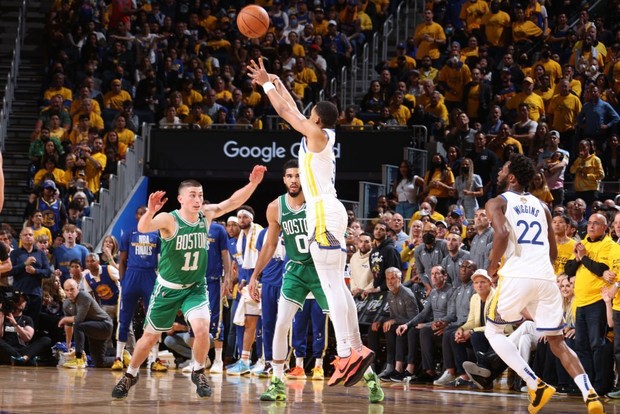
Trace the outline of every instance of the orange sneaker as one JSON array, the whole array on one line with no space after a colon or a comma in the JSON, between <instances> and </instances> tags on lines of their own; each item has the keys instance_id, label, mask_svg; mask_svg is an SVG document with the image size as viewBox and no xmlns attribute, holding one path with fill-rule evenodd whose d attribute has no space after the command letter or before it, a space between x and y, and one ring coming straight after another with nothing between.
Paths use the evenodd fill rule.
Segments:
<instances>
[{"instance_id":1,"label":"orange sneaker","mask_svg":"<svg viewBox=\"0 0 620 414\"><path fill-rule=\"evenodd\" d=\"M332 364L335 367L334 372L328 382L328 386L333 386L341 382L347 378L352 370L356 368L362 361L363 359L362 355L353 349L351 349L351 353L347 358L336 357Z\"/></svg>"},{"instance_id":2,"label":"orange sneaker","mask_svg":"<svg viewBox=\"0 0 620 414\"><path fill-rule=\"evenodd\" d=\"M287 379L306 379L306 375L304 370L302 367L296 366L287 373L285 374Z\"/></svg>"},{"instance_id":3,"label":"orange sneaker","mask_svg":"<svg viewBox=\"0 0 620 414\"><path fill-rule=\"evenodd\" d=\"M357 366L350 370L346 378L344 385L345 387L349 387L354 385L362 379L367 370L371 365L374 361L375 353L367 347L363 346L360 354L362 358L361 362Z\"/></svg>"}]
</instances>

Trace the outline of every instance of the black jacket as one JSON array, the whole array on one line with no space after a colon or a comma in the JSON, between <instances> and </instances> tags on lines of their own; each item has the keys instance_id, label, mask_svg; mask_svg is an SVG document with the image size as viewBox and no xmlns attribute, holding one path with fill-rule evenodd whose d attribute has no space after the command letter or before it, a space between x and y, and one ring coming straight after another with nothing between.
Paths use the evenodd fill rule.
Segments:
<instances>
[{"instance_id":1,"label":"black jacket","mask_svg":"<svg viewBox=\"0 0 620 414\"><path fill-rule=\"evenodd\" d=\"M383 291L388 290L386 283L385 270L391 267L395 267L402 269L400 255L395 247L394 242L391 238L386 238L380 245L373 248L370 254L369 259L370 268L374 276L373 287L379 287Z\"/></svg>"}]
</instances>

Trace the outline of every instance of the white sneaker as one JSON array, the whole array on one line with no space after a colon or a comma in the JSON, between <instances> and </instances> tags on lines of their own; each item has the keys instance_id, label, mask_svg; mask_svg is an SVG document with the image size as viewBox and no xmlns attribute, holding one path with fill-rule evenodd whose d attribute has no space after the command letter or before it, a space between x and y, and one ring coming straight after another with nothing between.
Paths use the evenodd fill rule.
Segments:
<instances>
[{"instance_id":1,"label":"white sneaker","mask_svg":"<svg viewBox=\"0 0 620 414\"><path fill-rule=\"evenodd\" d=\"M217 361L217 360L212 363L209 373L210 371L210 374L223 374L224 372L224 370L223 361Z\"/></svg>"},{"instance_id":2,"label":"white sneaker","mask_svg":"<svg viewBox=\"0 0 620 414\"><path fill-rule=\"evenodd\" d=\"M191 365L194 362L190 359L187 360L183 362L178 365L178 369L182 369L181 370Z\"/></svg>"},{"instance_id":3,"label":"white sneaker","mask_svg":"<svg viewBox=\"0 0 620 414\"><path fill-rule=\"evenodd\" d=\"M450 382L455 380L457 376L451 375L449 371L446 370L439 379L435 380L433 383L434 385L441 386L447 385Z\"/></svg>"},{"instance_id":4,"label":"white sneaker","mask_svg":"<svg viewBox=\"0 0 620 414\"><path fill-rule=\"evenodd\" d=\"M252 366L250 368L251 375L253 375L255 376L264 371L265 367L265 363L263 359L261 358Z\"/></svg>"}]
</instances>

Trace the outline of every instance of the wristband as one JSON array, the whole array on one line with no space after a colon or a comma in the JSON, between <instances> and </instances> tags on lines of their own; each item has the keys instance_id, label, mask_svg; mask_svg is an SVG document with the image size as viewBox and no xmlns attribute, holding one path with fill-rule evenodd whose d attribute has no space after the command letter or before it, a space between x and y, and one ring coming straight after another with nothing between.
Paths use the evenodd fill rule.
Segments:
<instances>
[{"instance_id":1,"label":"wristband","mask_svg":"<svg viewBox=\"0 0 620 414\"><path fill-rule=\"evenodd\" d=\"M268 81L269 82L265 82L262 86L265 93L266 93L271 90L275 89L275 87L273 83Z\"/></svg>"}]
</instances>

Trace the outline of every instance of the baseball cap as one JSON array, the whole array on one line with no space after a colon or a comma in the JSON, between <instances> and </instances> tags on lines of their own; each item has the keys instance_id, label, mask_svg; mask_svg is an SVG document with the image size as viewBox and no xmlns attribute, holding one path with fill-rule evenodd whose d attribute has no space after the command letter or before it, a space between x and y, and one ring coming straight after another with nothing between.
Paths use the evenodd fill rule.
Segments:
<instances>
[{"instance_id":1,"label":"baseball cap","mask_svg":"<svg viewBox=\"0 0 620 414\"><path fill-rule=\"evenodd\" d=\"M337 22L334 20L329 20L328 23L328 27L329 25L333 25L337 26Z\"/></svg>"},{"instance_id":2,"label":"baseball cap","mask_svg":"<svg viewBox=\"0 0 620 414\"><path fill-rule=\"evenodd\" d=\"M310 50L319 51L321 50L319 45L312 43L309 47Z\"/></svg>"},{"instance_id":3,"label":"baseball cap","mask_svg":"<svg viewBox=\"0 0 620 414\"><path fill-rule=\"evenodd\" d=\"M463 213L461 209L459 208L457 208L450 212L451 217L455 215L459 217L463 216Z\"/></svg>"},{"instance_id":4,"label":"baseball cap","mask_svg":"<svg viewBox=\"0 0 620 414\"><path fill-rule=\"evenodd\" d=\"M554 136L555 137L560 138L560 133L556 130L552 130L549 132L550 136Z\"/></svg>"},{"instance_id":5,"label":"baseball cap","mask_svg":"<svg viewBox=\"0 0 620 414\"><path fill-rule=\"evenodd\" d=\"M399 49L405 49L406 46L404 42L402 42L398 44L397 47Z\"/></svg>"},{"instance_id":6,"label":"baseball cap","mask_svg":"<svg viewBox=\"0 0 620 414\"><path fill-rule=\"evenodd\" d=\"M524 83L527 82L531 84L534 84L534 82L532 78L528 76L529 77L525 77L523 80Z\"/></svg>"},{"instance_id":7,"label":"baseball cap","mask_svg":"<svg viewBox=\"0 0 620 414\"><path fill-rule=\"evenodd\" d=\"M446 230L448 226L447 225L446 221L442 220L440 220L435 223L437 225L435 226L443 225Z\"/></svg>"},{"instance_id":8,"label":"baseball cap","mask_svg":"<svg viewBox=\"0 0 620 414\"><path fill-rule=\"evenodd\" d=\"M48 188L55 190L56 190L56 186L54 182L55 181L49 180L45 180L42 187L45 189Z\"/></svg>"},{"instance_id":9,"label":"baseball cap","mask_svg":"<svg viewBox=\"0 0 620 414\"><path fill-rule=\"evenodd\" d=\"M492 282L492 280L490 276L488 274L486 270L487 269L477 269L473 274L471 277L472 280L475 280L476 277L483 277L489 281L490 282Z\"/></svg>"}]
</instances>

